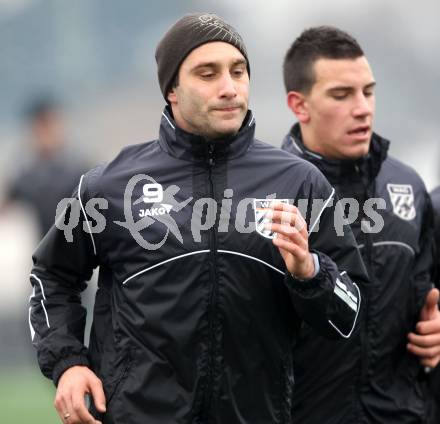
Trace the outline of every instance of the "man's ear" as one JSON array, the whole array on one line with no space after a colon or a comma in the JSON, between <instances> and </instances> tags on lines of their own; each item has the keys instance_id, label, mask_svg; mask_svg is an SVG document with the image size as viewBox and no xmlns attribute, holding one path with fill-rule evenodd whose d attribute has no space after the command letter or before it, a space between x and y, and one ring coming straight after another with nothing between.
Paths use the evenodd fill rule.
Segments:
<instances>
[{"instance_id":1,"label":"man's ear","mask_svg":"<svg viewBox=\"0 0 440 424\"><path fill-rule=\"evenodd\" d=\"M174 87L169 90L167 95L167 99L170 104L177 103L177 96L175 91L175 87Z\"/></svg>"},{"instance_id":2,"label":"man's ear","mask_svg":"<svg viewBox=\"0 0 440 424\"><path fill-rule=\"evenodd\" d=\"M307 102L305 97L302 93L294 91L287 92L287 104L288 106L296 116L300 123L306 123L310 120L310 116L308 111Z\"/></svg>"}]
</instances>

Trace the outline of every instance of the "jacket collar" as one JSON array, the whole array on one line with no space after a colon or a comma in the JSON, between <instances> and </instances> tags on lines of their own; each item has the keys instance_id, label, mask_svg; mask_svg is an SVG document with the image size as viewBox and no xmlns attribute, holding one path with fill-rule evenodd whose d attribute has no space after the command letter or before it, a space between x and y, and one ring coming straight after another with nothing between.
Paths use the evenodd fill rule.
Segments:
<instances>
[{"instance_id":1,"label":"jacket collar","mask_svg":"<svg viewBox=\"0 0 440 424\"><path fill-rule=\"evenodd\" d=\"M227 160L243 155L250 147L254 139L255 125L255 120L251 111L248 111L241 128L237 134L216 140L209 140L201 136L195 135L187 132L178 127L173 118L169 106L166 106L162 114L159 135L159 143L162 149L175 158L191 161L202 161L215 156L216 161Z\"/></svg>"},{"instance_id":2,"label":"jacket collar","mask_svg":"<svg viewBox=\"0 0 440 424\"><path fill-rule=\"evenodd\" d=\"M284 139L283 144L283 148L313 163L331 180L338 180L344 177L350 178L354 173L362 175L371 181L377 176L384 161L387 157L390 142L377 134L373 133L369 151L367 155L361 158L354 160L332 160L324 157L317 153L311 151L305 147L303 142L299 124L297 122L291 129L289 133Z\"/></svg>"}]
</instances>

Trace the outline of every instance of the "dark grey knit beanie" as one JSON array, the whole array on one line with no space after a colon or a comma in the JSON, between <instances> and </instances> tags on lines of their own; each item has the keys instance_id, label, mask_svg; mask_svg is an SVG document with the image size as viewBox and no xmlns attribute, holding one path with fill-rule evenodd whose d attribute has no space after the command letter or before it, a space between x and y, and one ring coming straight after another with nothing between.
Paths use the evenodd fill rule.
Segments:
<instances>
[{"instance_id":1,"label":"dark grey knit beanie","mask_svg":"<svg viewBox=\"0 0 440 424\"><path fill-rule=\"evenodd\" d=\"M214 41L222 41L230 44L237 48L243 55L246 59L248 73L250 73L249 63L245 46L241 36L237 33L235 29L219 17L213 14L201 13L182 16L168 31L161 40L157 46L155 56L158 67L158 76L160 88L165 99L182 62L191 51L203 44Z\"/></svg>"}]
</instances>

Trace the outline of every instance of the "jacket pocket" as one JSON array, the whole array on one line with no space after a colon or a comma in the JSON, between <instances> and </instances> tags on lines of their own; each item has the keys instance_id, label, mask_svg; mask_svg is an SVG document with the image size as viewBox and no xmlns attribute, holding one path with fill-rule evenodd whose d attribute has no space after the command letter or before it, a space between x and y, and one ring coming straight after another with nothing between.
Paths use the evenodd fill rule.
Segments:
<instances>
[{"instance_id":1,"label":"jacket pocket","mask_svg":"<svg viewBox=\"0 0 440 424\"><path fill-rule=\"evenodd\" d=\"M116 398L122 387L124 382L128 375L132 365L132 358L130 354L127 354L121 362L118 372L113 380L108 384L107 397L106 395L107 401L107 407L109 407L113 399Z\"/></svg>"},{"instance_id":2,"label":"jacket pocket","mask_svg":"<svg viewBox=\"0 0 440 424\"><path fill-rule=\"evenodd\" d=\"M123 387L132 366L133 361L131 353L128 352L121 356L121 359L114 361L114 367L113 372L109 372L109 374L100 376L103 384L106 402L106 414L101 414L96 409L93 400L91 401L90 408L91 414L97 419L101 420L106 423L112 423L111 416L111 408L115 400ZM104 416L106 420L103 420Z\"/></svg>"}]
</instances>

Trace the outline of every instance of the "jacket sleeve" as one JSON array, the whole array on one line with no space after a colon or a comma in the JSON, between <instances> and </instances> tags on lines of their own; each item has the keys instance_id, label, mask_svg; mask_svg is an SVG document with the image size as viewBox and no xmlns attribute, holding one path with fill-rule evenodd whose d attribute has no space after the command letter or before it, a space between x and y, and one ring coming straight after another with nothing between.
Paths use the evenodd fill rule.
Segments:
<instances>
[{"instance_id":1,"label":"jacket sleeve","mask_svg":"<svg viewBox=\"0 0 440 424\"><path fill-rule=\"evenodd\" d=\"M416 292L415 297L416 301L414 323L419 320L420 309L423 307L426 296L430 289L434 286L434 282L437 281L436 276L438 269L438 265L435 260L436 252L436 240L438 228L435 224L435 217L432 203L427 192L424 189L423 194L425 199L424 204L420 235L418 244L419 248L416 254L412 277L414 287Z\"/></svg>"},{"instance_id":2,"label":"jacket sleeve","mask_svg":"<svg viewBox=\"0 0 440 424\"><path fill-rule=\"evenodd\" d=\"M433 250L434 263L433 272L433 281L435 282L435 286L440 289L440 250L440 187L438 187L430 193L430 197L432 210L432 223L430 224L434 226L434 236L432 241L434 245ZM428 231L430 230L428 227Z\"/></svg>"},{"instance_id":3,"label":"jacket sleeve","mask_svg":"<svg viewBox=\"0 0 440 424\"><path fill-rule=\"evenodd\" d=\"M81 178L78 187L62 214L57 218L57 222L49 231L40 243L33 255L33 267L30 278L33 289L30 299L29 322L33 344L37 351L38 361L43 374L57 383L60 376L68 368L75 365L89 365L87 349L84 344L84 335L86 311L81 304L80 294L86 287L86 282L91 278L93 270L97 265L97 255L94 237L90 230L90 223L85 213L87 175ZM68 222L71 232L59 229Z\"/></svg>"},{"instance_id":4,"label":"jacket sleeve","mask_svg":"<svg viewBox=\"0 0 440 424\"><path fill-rule=\"evenodd\" d=\"M322 335L328 338L349 338L359 323L359 318L362 301L361 293L368 283L367 274L354 237L349 225L345 224L342 207L337 201L335 191L322 176L318 184L311 188L308 194L309 198L306 221L308 225L309 239L309 249L317 254L319 259L319 272L314 278L304 281L298 280L287 274L286 282L290 290L295 308L303 320Z\"/></svg>"}]
</instances>

